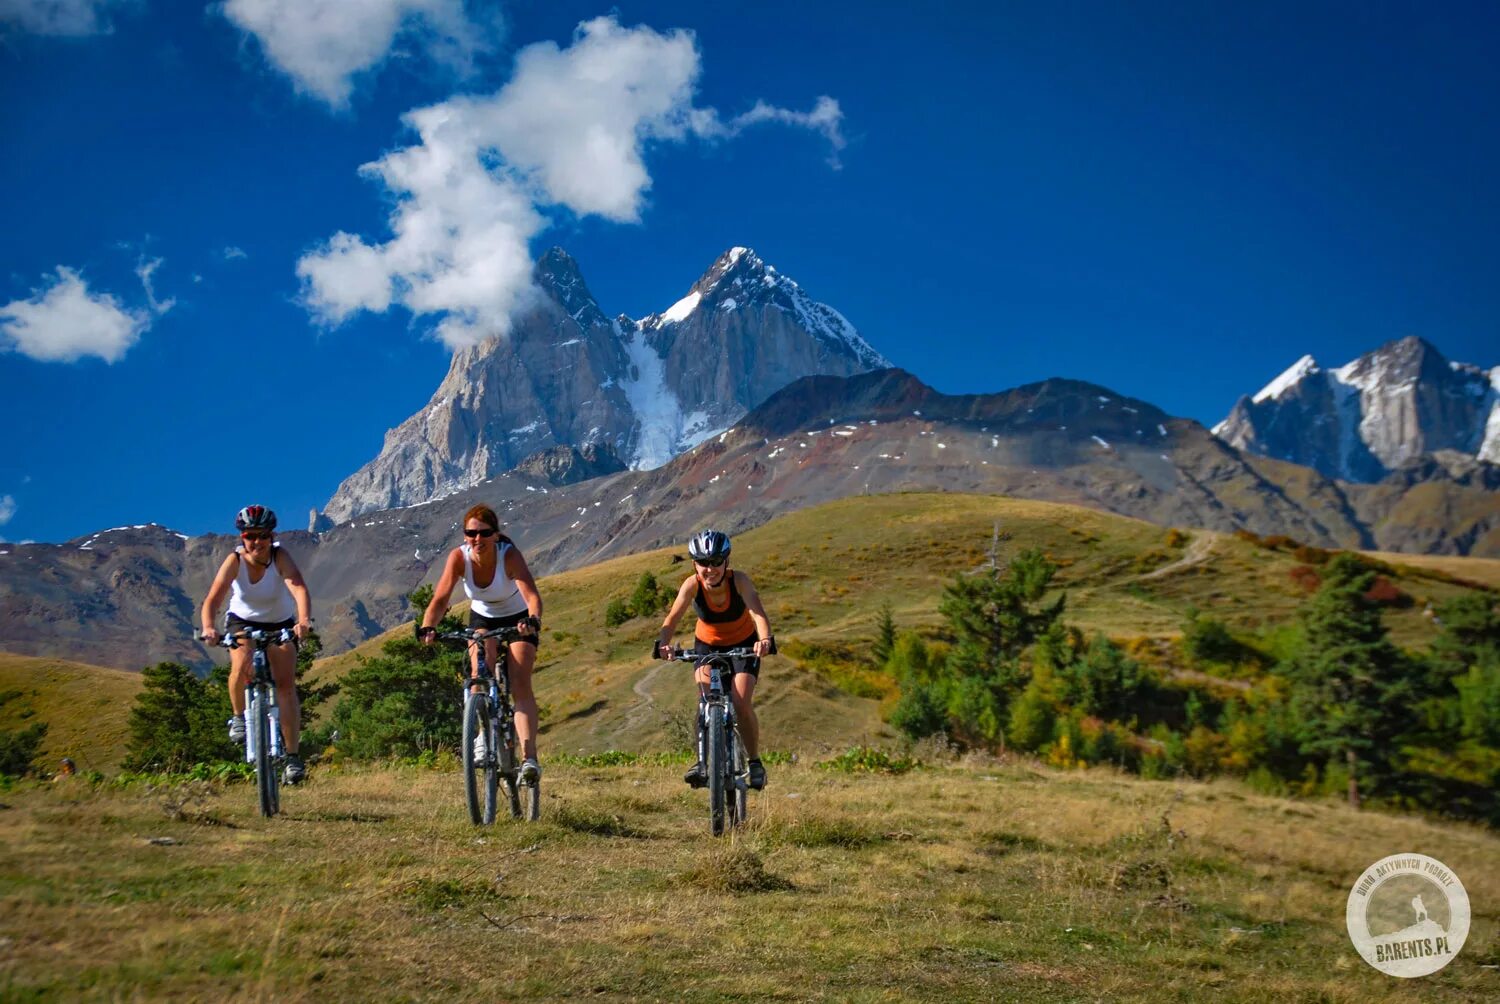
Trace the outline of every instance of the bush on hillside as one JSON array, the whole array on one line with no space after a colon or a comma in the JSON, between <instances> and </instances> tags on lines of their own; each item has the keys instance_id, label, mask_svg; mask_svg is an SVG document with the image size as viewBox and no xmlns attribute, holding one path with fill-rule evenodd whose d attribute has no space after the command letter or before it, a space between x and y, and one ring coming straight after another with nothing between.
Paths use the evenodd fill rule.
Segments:
<instances>
[{"instance_id":1,"label":"bush on hillside","mask_svg":"<svg viewBox=\"0 0 1500 1004\"><path fill-rule=\"evenodd\" d=\"M199 763L213 763L242 759L242 751L227 738L226 722L232 713L227 684L228 667L216 667L207 678L200 678L179 663L163 662L142 670L142 687L128 717L129 737L124 765L130 771L179 772Z\"/></svg>"},{"instance_id":2,"label":"bush on hillside","mask_svg":"<svg viewBox=\"0 0 1500 1004\"><path fill-rule=\"evenodd\" d=\"M337 749L341 755L361 759L416 756L424 752L441 748L456 749L461 739L463 689L459 677L468 675L468 655L463 647L427 646L407 636L385 641L380 657L363 658L342 679L340 697L328 725L338 733Z\"/></svg>"},{"instance_id":3,"label":"bush on hillside","mask_svg":"<svg viewBox=\"0 0 1500 1004\"><path fill-rule=\"evenodd\" d=\"M25 728L13 731L0 731L0 777L20 777L32 771L43 740L48 731L48 724L41 722L34 722Z\"/></svg>"},{"instance_id":4,"label":"bush on hillside","mask_svg":"<svg viewBox=\"0 0 1500 1004\"><path fill-rule=\"evenodd\" d=\"M673 590L660 585L653 573L643 572L637 582L633 591L628 599L615 598L607 605L605 613L605 626L610 629L634 618L664 613L674 596Z\"/></svg>"}]
</instances>

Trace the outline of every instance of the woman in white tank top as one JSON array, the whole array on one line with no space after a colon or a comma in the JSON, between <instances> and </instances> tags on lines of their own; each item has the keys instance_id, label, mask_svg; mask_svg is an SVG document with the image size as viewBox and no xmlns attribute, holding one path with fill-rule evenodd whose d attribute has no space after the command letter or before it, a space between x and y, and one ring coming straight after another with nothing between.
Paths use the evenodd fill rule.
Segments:
<instances>
[{"instance_id":1,"label":"woman in white tank top","mask_svg":"<svg viewBox=\"0 0 1500 1004\"><path fill-rule=\"evenodd\" d=\"M461 582L471 603L469 626L475 628L516 627L526 636L509 644L508 653L510 686L516 713L516 730L522 745L522 777L528 781L539 776L536 747L537 708L532 679L540 633L542 602L533 577L519 549L499 529L499 518L489 506L475 505L464 515L463 530L466 543L449 552L431 601L422 618L420 632L429 645L436 626L447 613L455 587ZM494 668L498 651L498 640L486 639L486 663ZM477 675L477 649L471 651L471 670Z\"/></svg>"},{"instance_id":2,"label":"woman in white tank top","mask_svg":"<svg viewBox=\"0 0 1500 1004\"><path fill-rule=\"evenodd\" d=\"M249 629L292 628L299 643L311 628L311 604L309 591L292 556L273 541L276 514L265 506L253 505L240 510L235 520L242 542L222 563L201 609L202 633L206 645L216 645L221 637L215 625L220 605L230 597L226 631L234 633ZM297 784L306 776L299 753L300 710L295 683L296 651L294 645L271 645L266 652L277 690L283 736L288 753L285 779L287 784ZM244 742L245 691L253 676L251 645L242 645L230 651L229 693L234 715L228 726L231 740Z\"/></svg>"}]
</instances>

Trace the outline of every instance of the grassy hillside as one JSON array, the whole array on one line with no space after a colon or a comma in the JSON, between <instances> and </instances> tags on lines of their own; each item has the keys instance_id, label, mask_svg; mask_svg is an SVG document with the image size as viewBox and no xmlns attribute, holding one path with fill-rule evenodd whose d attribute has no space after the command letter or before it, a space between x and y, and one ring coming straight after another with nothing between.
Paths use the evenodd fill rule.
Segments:
<instances>
[{"instance_id":1,"label":"grassy hillside","mask_svg":"<svg viewBox=\"0 0 1500 1004\"><path fill-rule=\"evenodd\" d=\"M1305 563L1290 542L1281 546L1205 531L1177 533L1151 524L1078 507L987 496L912 493L850 498L787 515L735 538L735 566L751 573L788 656L767 660L757 698L768 744L775 749L817 751L890 736L878 713L878 686L852 686L827 664L849 667L867 656L882 603L890 603L900 629L936 629L942 588L957 573L985 565L998 524L1000 558L1038 546L1064 567L1056 580L1068 593L1068 622L1120 638L1163 638L1176 635L1190 606L1211 612L1237 630L1255 631L1288 621L1307 592L1293 574ZM608 631L603 612L611 599L627 597L644 571L673 588L689 573L687 563L673 563L674 549L634 555L546 578L539 583L547 607L536 689L544 709L544 749L581 753L616 749L661 749L675 744L693 696L686 669L650 662L648 651L661 619L639 618ZM1436 630L1420 613L1427 599L1438 603L1466 589L1453 581L1474 560L1448 558L1432 565L1409 563L1394 571L1394 583L1414 599L1411 608L1391 611L1387 620L1398 643L1425 648ZM361 655L379 652L380 638L317 664L317 678L337 678ZM1488 571L1479 561L1472 579L1482 580ZM679 637L691 637L691 614Z\"/></svg>"},{"instance_id":2,"label":"grassy hillside","mask_svg":"<svg viewBox=\"0 0 1500 1004\"><path fill-rule=\"evenodd\" d=\"M125 752L128 712L141 684L140 674L48 658L0 654L0 695L6 695L0 706L0 730L14 730L42 720L50 727L41 747L40 760L50 771L64 755L73 758L80 769L108 770L116 767Z\"/></svg>"},{"instance_id":3,"label":"grassy hillside","mask_svg":"<svg viewBox=\"0 0 1500 1004\"><path fill-rule=\"evenodd\" d=\"M548 767L543 822L478 829L466 822L458 774L439 770L315 771L308 786L285 793L285 817L260 820L250 786L118 790L69 781L13 788L0 815L0 999L490 1000L1189 1001L1472 1001L1495 998L1500 957L1500 836L1476 828L1258 797L1233 784L1151 783L1101 770L1059 773L1025 764L951 763L898 776L830 773L806 763L775 768L743 834L716 842L706 836L705 796L685 790L674 767ZM1442 973L1410 982L1384 976L1359 960L1344 932L1345 897L1362 869L1401 849L1429 854L1456 870L1475 910L1467 947Z\"/></svg>"}]
</instances>

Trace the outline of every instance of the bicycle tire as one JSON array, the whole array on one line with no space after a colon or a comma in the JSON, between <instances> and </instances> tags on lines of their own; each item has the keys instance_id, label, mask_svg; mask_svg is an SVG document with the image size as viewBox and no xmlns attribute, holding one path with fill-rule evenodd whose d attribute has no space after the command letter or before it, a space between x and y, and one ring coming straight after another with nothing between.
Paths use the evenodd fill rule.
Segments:
<instances>
[{"instance_id":1,"label":"bicycle tire","mask_svg":"<svg viewBox=\"0 0 1500 1004\"><path fill-rule=\"evenodd\" d=\"M263 816L269 818L277 813L279 806L275 768L272 756L269 717L266 707L267 701L264 685L257 685L252 690L252 697L246 712L251 714L255 731L255 766L260 810Z\"/></svg>"},{"instance_id":2,"label":"bicycle tire","mask_svg":"<svg viewBox=\"0 0 1500 1004\"><path fill-rule=\"evenodd\" d=\"M493 746L493 736L488 735L489 719L486 696L482 694L471 693L466 697L461 742L461 759L464 776L466 801L472 823L476 825L488 825L494 822L496 788L498 777ZM476 762L473 752L473 739L480 734L485 734L492 747L483 762Z\"/></svg>"},{"instance_id":3,"label":"bicycle tire","mask_svg":"<svg viewBox=\"0 0 1500 1004\"><path fill-rule=\"evenodd\" d=\"M512 819L522 819L523 811L519 778L519 767L515 747L516 739L512 720L508 719L501 723L501 727L497 731L499 735L499 775L504 784L507 801Z\"/></svg>"},{"instance_id":4,"label":"bicycle tire","mask_svg":"<svg viewBox=\"0 0 1500 1004\"><path fill-rule=\"evenodd\" d=\"M731 758L733 786L730 801L731 825L737 826L744 823L747 815L748 787L748 762L742 739L737 726L732 733L733 754Z\"/></svg>"},{"instance_id":5,"label":"bicycle tire","mask_svg":"<svg viewBox=\"0 0 1500 1004\"><path fill-rule=\"evenodd\" d=\"M726 782L727 776L725 724L722 710L711 707L709 715L707 743L707 766L710 809L711 832L715 837L723 834L725 828L726 808Z\"/></svg>"},{"instance_id":6,"label":"bicycle tire","mask_svg":"<svg viewBox=\"0 0 1500 1004\"><path fill-rule=\"evenodd\" d=\"M521 805L520 817L530 821L538 821L540 816L540 779L531 783L519 782Z\"/></svg>"}]
</instances>

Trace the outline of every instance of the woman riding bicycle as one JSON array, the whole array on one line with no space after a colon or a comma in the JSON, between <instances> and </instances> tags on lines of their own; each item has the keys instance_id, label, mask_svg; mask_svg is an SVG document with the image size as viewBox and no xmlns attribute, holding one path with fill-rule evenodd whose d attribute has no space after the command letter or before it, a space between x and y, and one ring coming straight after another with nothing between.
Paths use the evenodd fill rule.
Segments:
<instances>
[{"instance_id":1,"label":"woman riding bicycle","mask_svg":"<svg viewBox=\"0 0 1500 1004\"><path fill-rule=\"evenodd\" d=\"M767 616L748 573L731 570L728 563L732 545L728 535L715 530L703 530L689 541L689 553L694 562L694 574L685 579L662 625L658 641L658 654L664 657L670 654L670 645L677 623L691 603L697 616L694 651L702 653L717 652L753 645L757 657L735 663L732 668L731 697L748 760L750 787L759 790L765 786L766 774L758 754L758 721L753 709L753 695L758 680L760 657L773 651L773 638ZM684 780L695 788L707 783L707 769L701 759L685 775ZM700 666L694 674L702 692L709 685L708 670Z\"/></svg>"},{"instance_id":2,"label":"woman riding bicycle","mask_svg":"<svg viewBox=\"0 0 1500 1004\"><path fill-rule=\"evenodd\" d=\"M221 637L214 626L220 605L229 594L226 634L252 630L276 631L292 628L296 643L270 645L266 650L282 713L281 726L287 751L284 783L295 786L305 778L305 768L299 755L300 707L296 691L296 645L305 638L311 623L311 595L292 556L273 539L277 521L275 513L262 505L251 505L239 510L235 521L242 543L223 561L201 610L203 640L209 645L217 645ZM229 687L233 716L229 721L229 738L238 744L246 740L245 691L252 681L252 650L247 644L231 649Z\"/></svg>"},{"instance_id":3,"label":"woman riding bicycle","mask_svg":"<svg viewBox=\"0 0 1500 1004\"><path fill-rule=\"evenodd\" d=\"M469 628L486 630L514 627L527 636L509 643L509 685L515 708L516 731L522 745L521 779L529 783L540 777L536 748L537 704L531 683L540 635L542 602L533 577L521 552L507 536L499 532L499 520L492 508L477 504L465 514L463 532L466 542L450 552L419 630L426 644L433 644L437 625L447 613L454 588L461 581L471 604ZM498 654L498 639L485 639L487 665L495 667ZM483 749L484 735L475 738L475 755L482 760L487 751ZM478 649L471 649L473 672L478 673Z\"/></svg>"}]
</instances>

